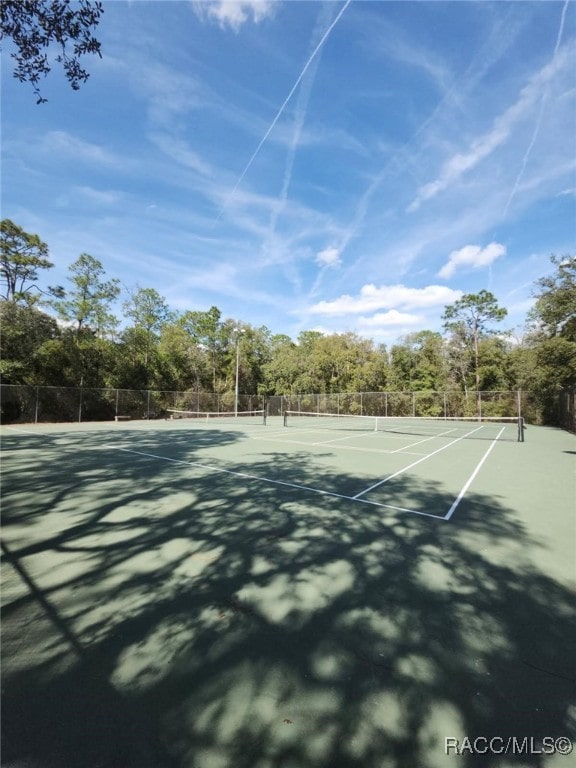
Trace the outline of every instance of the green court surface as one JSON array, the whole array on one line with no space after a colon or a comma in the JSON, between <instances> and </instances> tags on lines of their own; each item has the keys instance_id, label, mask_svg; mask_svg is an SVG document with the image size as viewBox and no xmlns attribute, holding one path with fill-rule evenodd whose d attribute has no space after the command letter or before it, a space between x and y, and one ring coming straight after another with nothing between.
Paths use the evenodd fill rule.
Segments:
<instances>
[{"instance_id":1,"label":"green court surface","mask_svg":"<svg viewBox=\"0 0 576 768\"><path fill-rule=\"evenodd\" d=\"M576 511L575 436L556 429L528 426L524 443L513 434L475 425L397 426L378 431L356 428L328 429L269 418L266 425L239 418L225 421L179 420L63 425L2 426L2 766L41 768L380 768L462 766L575 766L576 755L549 754L543 739L576 738ZM466 745L466 739L501 739L481 754L446 752L447 743Z\"/></svg>"}]
</instances>

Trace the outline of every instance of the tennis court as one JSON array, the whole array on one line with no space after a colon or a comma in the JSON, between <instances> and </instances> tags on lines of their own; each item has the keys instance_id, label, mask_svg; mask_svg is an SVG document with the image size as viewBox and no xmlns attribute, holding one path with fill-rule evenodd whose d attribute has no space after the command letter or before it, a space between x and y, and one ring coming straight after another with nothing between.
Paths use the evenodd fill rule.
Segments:
<instances>
[{"instance_id":1,"label":"tennis court","mask_svg":"<svg viewBox=\"0 0 576 768\"><path fill-rule=\"evenodd\" d=\"M575 679L576 437L560 430L519 424L518 420L376 419L290 413L265 419L262 412L221 417L175 412L167 420L2 426L3 586L3 766L162 767L180 768L325 767L568 765L573 758L536 751L545 737L576 739ZM523 753L446 754L446 739L533 738Z\"/></svg>"}]
</instances>

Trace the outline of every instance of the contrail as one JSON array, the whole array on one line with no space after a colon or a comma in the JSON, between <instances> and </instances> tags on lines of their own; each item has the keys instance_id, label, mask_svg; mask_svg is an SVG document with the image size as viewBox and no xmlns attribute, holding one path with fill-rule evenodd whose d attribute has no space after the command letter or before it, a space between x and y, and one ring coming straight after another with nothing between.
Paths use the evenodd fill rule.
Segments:
<instances>
[{"instance_id":1,"label":"contrail","mask_svg":"<svg viewBox=\"0 0 576 768\"><path fill-rule=\"evenodd\" d=\"M505 206L502 216L506 216L510 205L515 195L526 168L527 162L538 136L548 96L549 87L547 85L541 101L539 114L534 129L531 140L524 155L521 167ZM560 25L552 58L552 61L556 56L560 46L565 20L567 9L571 0L565 0L561 17Z\"/></svg>"},{"instance_id":2,"label":"contrail","mask_svg":"<svg viewBox=\"0 0 576 768\"><path fill-rule=\"evenodd\" d=\"M285 164L284 177L279 199L271 214L269 227L270 235L274 234L279 216L286 203L298 144L304 124L306 111L317 69L321 58L317 57L310 67L310 76L303 82L298 95L295 111L294 129ZM327 6L325 6L318 19L312 39L316 38L321 32L328 20L325 14Z\"/></svg>"},{"instance_id":3,"label":"contrail","mask_svg":"<svg viewBox=\"0 0 576 768\"><path fill-rule=\"evenodd\" d=\"M320 41L310 56L293 86L288 95L282 104L268 129L249 160L228 197L228 201L232 198L258 154L263 145L269 136L301 81L315 57L352 0L347 0L332 23L322 37ZM219 220L226 207L226 202L219 213L218 218Z\"/></svg>"}]
</instances>

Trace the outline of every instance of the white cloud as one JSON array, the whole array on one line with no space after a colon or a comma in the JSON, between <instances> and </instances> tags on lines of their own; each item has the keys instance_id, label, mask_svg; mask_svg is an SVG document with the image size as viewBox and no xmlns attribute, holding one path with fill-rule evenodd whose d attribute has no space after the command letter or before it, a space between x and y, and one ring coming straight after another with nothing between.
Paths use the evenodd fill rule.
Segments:
<instances>
[{"instance_id":1,"label":"white cloud","mask_svg":"<svg viewBox=\"0 0 576 768\"><path fill-rule=\"evenodd\" d=\"M371 317L361 316L358 320L358 327L364 329L380 328L384 326L394 326L406 324L413 325L423 322L423 318L421 316L392 309L384 313L377 313Z\"/></svg>"},{"instance_id":2,"label":"white cloud","mask_svg":"<svg viewBox=\"0 0 576 768\"><path fill-rule=\"evenodd\" d=\"M270 0L211 0L211 2L193 2L194 11L200 19L214 19L221 28L230 27L236 32L252 17L253 22L257 24L274 14L274 3Z\"/></svg>"},{"instance_id":3,"label":"white cloud","mask_svg":"<svg viewBox=\"0 0 576 768\"><path fill-rule=\"evenodd\" d=\"M407 309L440 306L456 301L461 297L462 292L450 289L444 286L433 285L422 288L410 288L400 284L388 286L384 285L379 287L372 284L362 286L359 296L354 297L346 294L333 301L322 301L312 306L309 311L313 314L332 315L340 315L375 311L381 309L389 310L399 308Z\"/></svg>"},{"instance_id":4,"label":"white cloud","mask_svg":"<svg viewBox=\"0 0 576 768\"><path fill-rule=\"evenodd\" d=\"M493 242L484 248L477 245L467 245L460 249L451 252L448 261L441 269L438 273L438 276L445 279L451 277L459 266L467 266L475 269L492 264L498 258L506 254L506 246Z\"/></svg>"},{"instance_id":5,"label":"white cloud","mask_svg":"<svg viewBox=\"0 0 576 768\"><path fill-rule=\"evenodd\" d=\"M316 258L316 263L322 267L336 267L341 264L340 253L340 249L333 247L329 247L317 253Z\"/></svg>"}]
</instances>

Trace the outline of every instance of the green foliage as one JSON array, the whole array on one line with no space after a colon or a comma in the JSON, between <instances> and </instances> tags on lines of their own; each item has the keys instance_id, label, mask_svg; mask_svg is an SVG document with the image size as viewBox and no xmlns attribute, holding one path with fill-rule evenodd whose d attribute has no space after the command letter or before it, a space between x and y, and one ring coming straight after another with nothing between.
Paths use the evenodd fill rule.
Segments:
<instances>
[{"instance_id":1,"label":"green foliage","mask_svg":"<svg viewBox=\"0 0 576 768\"><path fill-rule=\"evenodd\" d=\"M495 332L488 327L489 323L502 321L507 314L507 310L498 306L496 297L485 289L476 294L466 294L451 305L447 305L443 314L444 326L449 331L465 327L470 337L475 338Z\"/></svg>"},{"instance_id":2,"label":"green foliage","mask_svg":"<svg viewBox=\"0 0 576 768\"><path fill-rule=\"evenodd\" d=\"M560 258L552 254L551 261L556 268L555 274L544 277L537 281L535 293L536 301L531 317L545 335L551 337L559 336L576 343L576 257L567 255Z\"/></svg>"},{"instance_id":3,"label":"green foliage","mask_svg":"<svg viewBox=\"0 0 576 768\"><path fill-rule=\"evenodd\" d=\"M453 335L458 344L459 348L457 371L462 381L466 382L466 367L463 353L466 347L470 348L473 360L472 366L474 373L476 390L480 390L481 386L479 366L479 349L480 339L497 332L489 325L503 320L507 314L507 310L498 306L496 297L490 292L483 290L476 294L466 294L451 305L447 305L443 314L444 328Z\"/></svg>"},{"instance_id":4,"label":"green foliage","mask_svg":"<svg viewBox=\"0 0 576 768\"><path fill-rule=\"evenodd\" d=\"M41 95L39 87L40 78L46 76L51 70L47 51L55 44L61 51L55 60L62 65L66 76L73 90L78 90L81 83L86 81L90 75L80 66L80 57L87 54L100 54L100 44L91 31L97 26L103 11L102 3L78 0L75 8L71 8L69 0L2 0L0 7L0 39L10 38L17 49L10 54L16 63L14 75L19 81L30 83L39 103L47 101Z\"/></svg>"},{"instance_id":5,"label":"green foliage","mask_svg":"<svg viewBox=\"0 0 576 768\"><path fill-rule=\"evenodd\" d=\"M48 246L35 234L29 234L9 219L5 219L0 222L0 278L4 286L3 298L9 301L32 304L38 300L38 295L31 294L32 288L42 293L37 285L39 270L53 268L53 263L48 260ZM62 288L48 288L48 294L57 295L61 294Z\"/></svg>"},{"instance_id":6,"label":"green foliage","mask_svg":"<svg viewBox=\"0 0 576 768\"><path fill-rule=\"evenodd\" d=\"M439 333L428 331L422 331L405 336L401 343L393 346L390 355L390 366L389 389L393 391L415 391L440 390L446 387L446 368L443 347L443 339Z\"/></svg>"},{"instance_id":7,"label":"green foliage","mask_svg":"<svg viewBox=\"0 0 576 768\"><path fill-rule=\"evenodd\" d=\"M226 362L225 357L227 350L229 336L234 323L230 320L226 328L222 324L220 310L213 305L208 311L186 311L178 321L189 334L192 340L203 352L203 364L199 372L201 378L202 386L215 392L218 391L220 378L219 374L224 367ZM206 369L210 371L211 380L207 380L205 373Z\"/></svg>"},{"instance_id":8,"label":"green foliage","mask_svg":"<svg viewBox=\"0 0 576 768\"><path fill-rule=\"evenodd\" d=\"M44 343L59 336L59 331L55 320L32 306L26 305L22 306L12 301L0 301L0 323L2 331L0 338L0 373L5 382L15 384L44 383L41 361L38 355L38 351Z\"/></svg>"},{"instance_id":9,"label":"green foliage","mask_svg":"<svg viewBox=\"0 0 576 768\"><path fill-rule=\"evenodd\" d=\"M110 312L110 306L120 293L120 281L114 278L108 281L100 279L104 274L104 269L100 261L84 252L69 268L73 289L67 292L64 298L53 301L52 304L62 320L66 323L74 325L78 334L85 329L89 329L98 336L102 337L114 330L118 321Z\"/></svg>"}]
</instances>

